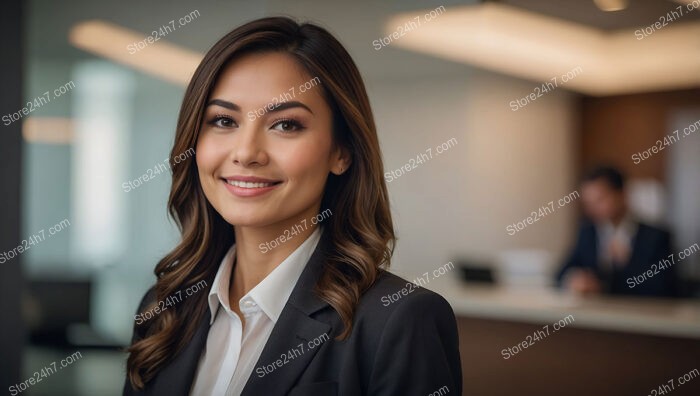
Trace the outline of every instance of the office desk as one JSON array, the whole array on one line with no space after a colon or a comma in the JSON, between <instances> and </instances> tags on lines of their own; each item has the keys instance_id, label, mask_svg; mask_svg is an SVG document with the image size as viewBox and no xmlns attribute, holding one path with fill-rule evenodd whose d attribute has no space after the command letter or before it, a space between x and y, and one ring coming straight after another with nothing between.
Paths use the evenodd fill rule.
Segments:
<instances>
[{"instance_id":1,"label":"office desk","mask_svg":"<svg viewBox=\"0 0 700 396\"><path fill-rule=\"evenodd\" d=\"M464 395L587 395L636 395L645 396L673 378L672 396L700 396L700 371L690 375L696 377L680 386L677 379L700 367L700 301L603 297L583 298L552 290L510 288L467 284L447 275L432 280L423 286L439 293L450 302L458 319L463 373Z\"/></svg>"}]
</instances>

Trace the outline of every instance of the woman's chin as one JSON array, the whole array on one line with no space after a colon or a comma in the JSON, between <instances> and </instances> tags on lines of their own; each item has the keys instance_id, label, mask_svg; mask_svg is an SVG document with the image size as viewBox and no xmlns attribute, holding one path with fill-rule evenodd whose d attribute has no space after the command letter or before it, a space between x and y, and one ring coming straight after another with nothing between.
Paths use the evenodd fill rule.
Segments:
<instances>
[{"instance_id":1,"label":"woman's chin","mask_svg":"<svg viewBox=\"0 0 700 396\"><path fill-rule=\"evenodd\" d=\"M260 215L258 216L240 216L240 214L235 214L237 215L222 216L226 222L235 227L262 227L274 223L274 219L269 218L269 216Z\"/></svg>"}]
</instances>

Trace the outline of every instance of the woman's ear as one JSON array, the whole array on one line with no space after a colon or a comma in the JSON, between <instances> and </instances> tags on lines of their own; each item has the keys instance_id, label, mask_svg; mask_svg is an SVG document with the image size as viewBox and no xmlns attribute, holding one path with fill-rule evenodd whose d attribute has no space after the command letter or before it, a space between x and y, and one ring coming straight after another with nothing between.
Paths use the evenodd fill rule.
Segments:
<instances>
[{"instance_id":1,"label":"woman's ear","mask_svg":"<svg viewBox=\"0 0 700 396\"><path fill-rule=\"evenodd\" d=\"M348 169L352 162L349 150L343 147L338 147L334 153L331 168L332 173L338 176L342 175Z\"/></svg>"}]
</instances>

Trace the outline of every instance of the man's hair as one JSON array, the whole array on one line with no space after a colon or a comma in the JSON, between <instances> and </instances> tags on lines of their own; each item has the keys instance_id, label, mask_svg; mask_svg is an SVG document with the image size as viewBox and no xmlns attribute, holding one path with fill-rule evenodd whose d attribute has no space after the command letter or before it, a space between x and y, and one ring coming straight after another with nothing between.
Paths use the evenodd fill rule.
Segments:
<instances>
[{"instance_id":1,"label":"man's hair","mask_svg":"<svg viewBox=\"0 0 700 396\"><path fill-rule=\"evenodd\" d=\"M584 183L601 180L605 181L614 191L622 191L625 183L625 177L619 170L611 166L599 166L588 172L584 177L582 181Z\"/></svg>"}]
</instances>

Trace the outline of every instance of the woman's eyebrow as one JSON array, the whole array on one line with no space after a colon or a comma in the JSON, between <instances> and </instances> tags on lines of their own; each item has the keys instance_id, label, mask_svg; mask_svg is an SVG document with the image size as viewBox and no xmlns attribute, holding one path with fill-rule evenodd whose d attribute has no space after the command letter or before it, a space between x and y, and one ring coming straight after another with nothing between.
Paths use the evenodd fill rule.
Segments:
<instances>
[{"instance_id":1,"label":"woman's eyebrow","mask_svg":"<svg viewBox=\"0 0 700 396\"><path fill-rule=\"evenodd\" d=\"M216 105L232 110L241 112L241 107L231 102L219 99L212 99L207 103L207 107L212 105Z\"/></svg>"},{"instance_id":2,"label":"woman's eyebrow","mask_svg":"<svg viewBox=\"0 0 700 396\"><path fill-rule=\"evenodd\" d=\"M306 105L298 101L287 101L274 104L270 103L264 110L267 110L267 112L277 112L285 110L291 108L300 107L305 109L312 114L314 114L312 110ZM213 105L217 105L229 109L240 112L241 110L240 106L239 106L234 103L220 99L212 99L207 103L207 107Z\"/></svg>"},{"instance_id":3,"label":"woman's eyebrow","mask_svg":"<svg viewBox=\"0 0 700 396\"><path fill-rule=\"evenodd\" d=\"M300 107L305 109L312 114L314 114L312 110L309 107L302 103L297 101L285 101L287 102L282 102L275 104L270 104L268 108L267 107L268 112L276 112L291 108Z\"/></svg>"}]
</instances>

